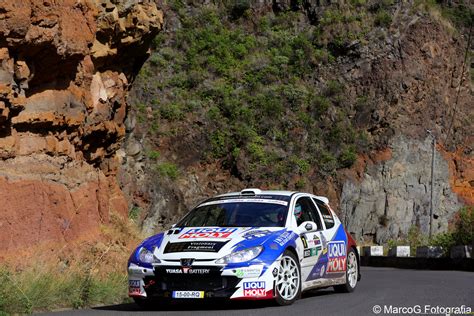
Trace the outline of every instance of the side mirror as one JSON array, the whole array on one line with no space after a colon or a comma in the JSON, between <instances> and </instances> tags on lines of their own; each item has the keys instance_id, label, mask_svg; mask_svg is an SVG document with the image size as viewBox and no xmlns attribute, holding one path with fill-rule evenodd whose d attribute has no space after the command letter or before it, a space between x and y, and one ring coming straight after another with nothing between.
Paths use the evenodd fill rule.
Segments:
<instances>
[{"instance_id":1,"label":"side mirror","mask_svg":"<svg viewBox=\"0 0 474 316\"><path fill-rule=\"evenodd\" d=\"M304 222L298 226L298 231L301 233L299 234L304 233L313 232L318 230L317 224L314 222L310 221L306 221Z\"/></svg>"}]
</instances>

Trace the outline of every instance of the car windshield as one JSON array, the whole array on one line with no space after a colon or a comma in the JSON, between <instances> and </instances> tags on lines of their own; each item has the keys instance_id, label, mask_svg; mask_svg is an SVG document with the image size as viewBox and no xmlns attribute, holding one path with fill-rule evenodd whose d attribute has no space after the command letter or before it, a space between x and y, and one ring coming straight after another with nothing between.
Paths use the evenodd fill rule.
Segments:
<instances>
[{"instance_id":1,"label":"car windshield","mask_svg":"<svg viewBox=\"0 0 474 316\"><path fill-rule=\"evenodd\" d=\"M251 227L255 226L262 227L284 227L285 225L288 207L286 202L279 201L275 202L236 202L215 201L203 204L194 209L176 225L179 227L207 227L211 226L226 227Z\"/></svg>"}]
</instances>

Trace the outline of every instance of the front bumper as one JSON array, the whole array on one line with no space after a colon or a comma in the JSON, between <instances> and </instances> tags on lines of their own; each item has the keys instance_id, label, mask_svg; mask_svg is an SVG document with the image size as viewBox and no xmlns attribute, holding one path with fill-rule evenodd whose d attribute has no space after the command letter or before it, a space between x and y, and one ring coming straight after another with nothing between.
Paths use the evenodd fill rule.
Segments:
<instances>
[{"instance_id":1,"label":"front bumper","mask_svg":"<svg viewBox=\"0 0 474 316\"><path fill-rule=\"evenodd\" d=\"M228 269L221 266L208 266L204 265L194 266L188 269L175 265L157 265L152 269L148 269L132 264L129 266L129 296L134 297L151 298L155 297L170 298L176 297L172 294L178 291L197 291L202 293L202 298L215 298L248 299L252 300L263 299L270 299L274 297L274 278L270 269L265 269L263 265L257 265L239 268L232 268Z\"/></svg>"}]
</instances>

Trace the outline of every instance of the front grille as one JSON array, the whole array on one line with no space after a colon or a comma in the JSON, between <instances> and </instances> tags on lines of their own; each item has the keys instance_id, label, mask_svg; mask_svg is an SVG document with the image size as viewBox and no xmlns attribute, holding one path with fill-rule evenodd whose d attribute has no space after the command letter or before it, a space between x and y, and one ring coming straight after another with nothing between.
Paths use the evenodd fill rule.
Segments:
<instances>
[{"instance_id":1,"label":"front grille","mask_svg":"<svg viewBox=\"0 0 474 316\"><path fill-rule=\"evenodd\" d=\"M182 242L174 243L168 242L164 249L164 253L187 252L219 252L220 250L228 241L224 242L204 241L194 241L190 242Z\"/></svg>"},{"instance_id":2,"label":"front grille","mask_svg":"<svg viewBox=\"0 0 474 316\"><path fill-rule=\"evenodd\" d=\"M209 270L209 273L203 274L175 273L171 274L166 272L166 269L180 270L183 271L181 267L174 266L170 267L159 267L155 268L155 277L148 277L144 280L146 285L152 280L153 285L148 289L151 291L161 291L159 292L186 290L195 291L217 292L221 291L234 290L240 279L232 276L221 276L220 268L212 267L194 267L194 269L198 269Z\"/></svg>"}]
</instances>

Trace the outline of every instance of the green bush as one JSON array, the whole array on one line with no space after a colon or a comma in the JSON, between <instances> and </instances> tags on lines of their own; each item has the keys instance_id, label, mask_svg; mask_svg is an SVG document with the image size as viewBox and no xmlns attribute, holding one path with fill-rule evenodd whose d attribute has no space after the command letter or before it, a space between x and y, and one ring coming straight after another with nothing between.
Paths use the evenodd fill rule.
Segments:
<instances>
[{"instance_id":1,"label":"green bush","mask_svg":"<svg viewBox=\"0 0 474 316\"><path fill-rule=\"evenodd\" d=\"M159 152L155 150L152 150L148 152L147 155L149 159L154 160L158 159L160 157L160 153Z\"/></svg>"},{"instance_id":2,"label":"green bush","mask_svg":"<svg viewBox=\"0 0 474 316\"><path fill-rule=\"evenodd\" d=\"M217 131L213 132L210 136L210 141L212 153L213 158L219 158L223 157L227 154L228 146L228 134L220 130Z\"/></svg>"},{"instance_id":3,"label":"green bush","mask_svg":"<svg viewBox=\"0 0 474 316\"><path fill-rule=\"evenodd\" d=\"M259 141L255 141L257 142L251 142L247 145L247 149L253 160L258 163L262 164L266 164L267 160L267 155L265 151Z\"/></svg>"},{"instance_id":4,"label":"green bush","mask_svg":"<svg viewBox=\"0 0 474 316\"><path fill-rule=\"evenodd\" d=\"M411 226L408 232L407 239L407 241L410 246L410 252L413 254L417 253L416 252L416 248L420 246L428 244L427 243L427 237L421 233L421 231L419 227L414 225L412 226Z\"/></svg>"},{"instance_id":5,"label":"green bush","mask_svg":"<svg viewBox=\"0 0 474 316\"><path fill-rule=\"evenodd\" d=\"M468 6L461 4L460 5L451 7L442 7L441 11L443 16L447 18L453 22L456 26L461 27L470 28L474 23L474 10L472 6Z\"/></svg>"},{"instance_id":6,"label":"green bush","mask_svg":"<svg viewBox=\"0 0 474 316\"><path fill-rule=\"evenodd\" d=\"M300 190L304 189L304 188L306 184L305 180L303 179L299 179L295 184L295 188L296 190Z\"/></svg>"},{"instance_id":7,"label":"green bush","mask_svg":"<svg viewBox=\"0 0 474 316\"><path fill-rule=\"evenodd\" d=\"M361 7L367 4L367 0L350 0L350 3L355 6L357 7Z\"/></svg>"},{"instance_id":8,"label":"green bush","mask_svg":"<svg viewBox=\"0 0 474 316\"><path fill-rule=\"evenodd\" d=\"M243 16L246 12L248 10L251 8L250 4L250 0L235 0L230 2L232 3L232 4L230 8L230 13L232 17L232 18L237 19Z\"/></svg>"},{"instance_id":9,"label":"green bush","mask_svg":"<svg viewBox=\"0 0 474 316\"><path fill-rule=\"evenodd\" d=\"M134 221L137 221L139 218L142 211L142 209L141 208L137 206L133 206L129 211L128 218Z\"/></svg>"},{"instance_id":10,"label":"green bush","mask_svg":"<svg viewBox=\"0 0 474 316\"><path fill-rule=\"evenodd\" d=\"M310 110L314 117L319 119L320 116L325 113L330 108L331 104L330 100L324 96L314 96L314 97L310 99Z\"/></svg>"},{"instance_id":11,"label":"green bush","mask_svg":"<svg viewBox=\"0 0 474 316\"><path fill-rule=\"evenodd\" d=\"M176 103L167 103L160 106L160 115L161 117L170 121L176 121L184 118L184 113L182 110L181 105L180 105Z\"/></svg>"},{"instance_id":12,"label":"green bush","mask_svg":"<svg viewBox=\"0 0 474 316\"><path fill-rule=\"evenodd\" d=\"M343 84L342 84L335 80L329 80L326 88L325 95L329 97L330 96L334 96L339 94L343 92L344 88Z\"/></svg>"},{"instance_id":13,"label":"green bush","mask_svg":"<svg viewBox=\"0 0 474 316\"><path fill-rule=\"evenodd\" d=\"M357 154L354 146L350 146L346 147L342 152L338 158L340 167L344 168L348 168L352 166L356 160L357 158Z\"/></svg>"},{"instance_id":14,"label":"green bush","mask_svg":"<svg viewBox=\"0 0 474 316\"><path fill-rule=\"evenodd\" d=\"M374 22L376 26L384 27L388 27L391 25L392 21L392 16L386 11L382 9L381 9L376 14Z\"/></svg>"},{"instance_id":15,"label":"green bush","mask_svg":"<svg viewBox=\"0 0 474 316\"><path fill-rule=\"evenodd\" d=\"M160 163L155 166L155 169L161 176L169 178L173 180L177 179L179 172L178 168L174 163L168 162L162 162L164 163Z\"/></svg>"},{"instance_id":16,"label":"green bush","mask_svg":"<svg viewBox=\"0 0 474 316\"><path fill-rule=\"evenodd\" d=\"M457 245L471 245L474 240L474 206L467 206L460 209L456 215L452 228L448 232L439 234L433 237L430 243L437 246L442 246L449 253L450 248Z\"/></svg>"},{"instance_id":17,"label":"green bush","mask_svg":"<svg viewBox=\"0 0 474 316\"><path fill-rule=\"evenodd\" d=\"M447 233L442 233L437 235L433 237L429 244L435 246L440 246L444 249L445 255L449 255L449 252L452 247L456 245L454 234L450 232L445 232Z\"/></svg>"},{"instance_id":18,"label":"green bush","mask_svg":"<svg viewBox=\"0 0 474 316\"><path fill-rule=\"evenodd\" d=\"M306 160L301 158L295 157L297 156L292 156L290 159L291 164L294 166L296 165L298 168L299 173L300 175L304 175L309 172L310 168L311 167L309 162Z\"/></svg>"}]
</instances>

